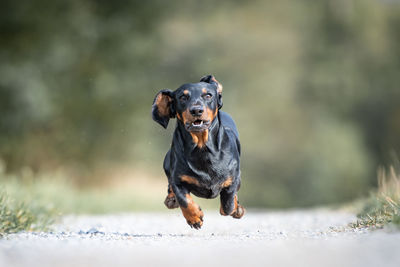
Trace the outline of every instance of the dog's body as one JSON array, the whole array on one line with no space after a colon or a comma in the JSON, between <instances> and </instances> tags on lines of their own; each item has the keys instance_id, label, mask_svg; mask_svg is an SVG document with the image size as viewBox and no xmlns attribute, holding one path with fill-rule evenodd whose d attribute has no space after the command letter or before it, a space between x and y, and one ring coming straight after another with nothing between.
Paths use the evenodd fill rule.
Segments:
<instances>
[{"instance_id":1,"label":"dog's body","mask_svg":"<svg viewBox=\"0 0 400 267\"><path fill-rule=\"evenodd\" d=\"M198 229L202 226L203 218L203 213L198 205L193 202L190 193L203 198L214 198L220 195L221 199L221 207L220 211L222 215L230 215L236 218L242 218L245 209L239 204L236 194L240 186L240 146L237 128L232 118L226 113L218 110L222 107L222 87L214 77L210 75L205 77L198 83L183 85L173 92L169 90L163 90L158 93L154 101L152 111L153 119L164 127L168 125L169 118L178 117L177 124L173 137L171 148L167 153L164 162L164 169L169 181L168 194L164 204L169 208L181 207L184 216L190 226Z\"/></svg>"},{"instance_id":2,"label":"dog's body","mask_svg":"<svg viewBox=\"0 0 400 267\"><path fill-rule=\"evenodd\" d=\"M169 180L169 184L173 186L182 183L182 176L187 176L196 179L190 182L186 177L187 186L190 192L199 197L206 198L213 198L217 197L221 190L221 186L226 182L228 177L233 185L241 181L238 179L232 179L240 177L239 160L240 147L236 128L232 120L228 114L220 112L210 126L206 148L200 148L192 142L187 142L193 138L179 122L174 134L171 149L167 154L164 161L164 169Z\"/></svg>"}]
</instances>

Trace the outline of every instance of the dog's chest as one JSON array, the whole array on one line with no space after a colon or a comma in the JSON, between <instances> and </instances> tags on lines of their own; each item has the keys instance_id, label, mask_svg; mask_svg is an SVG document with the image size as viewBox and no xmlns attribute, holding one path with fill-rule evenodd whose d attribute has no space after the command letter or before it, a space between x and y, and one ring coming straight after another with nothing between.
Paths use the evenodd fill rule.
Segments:
<instances>
[{"instance_id":1,"label":"dog's chest","mask_svg":"<svg viewBox=\"0 0 400 267\"><path fill-rule=\"evenodd\" d=\"M221 151L220 152L208 153L202 154L194 153L187 158L187 163L188 171L194 174L200 182L211 187L226 179L233 174L235 168L235 164L231 164L235 161L232 156Z\"/></svg>"}]
</instances>

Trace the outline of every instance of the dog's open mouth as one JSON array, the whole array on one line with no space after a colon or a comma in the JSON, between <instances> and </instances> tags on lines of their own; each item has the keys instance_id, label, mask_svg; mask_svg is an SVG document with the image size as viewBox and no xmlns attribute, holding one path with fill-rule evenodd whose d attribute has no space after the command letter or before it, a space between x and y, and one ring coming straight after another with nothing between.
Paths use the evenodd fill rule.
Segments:
<instances>
[{"instance_id":1,"label":"dog's open mouth","mask_svg":"<svg viewBox=\"0 0 400 267\"><path fill-rule=\"evenodd\" d=\"M199 127L201 127L203 124L203 120L197 119L199 120L195 120L192 124L192 126Z\"/></svg>"},{"instance_id":2,"label":"dog's open mouth","mask_svg":"<svg viewBox=\"0 0 400 267\"><path fill-rule=\"evenodd\" d=\"M208 128L210 125L210 121L206 120L197 119L192 122L187 122L185 126L186 126L186 130L191 131L202 131L208 129Z\"/></svg>"}]
</instances>

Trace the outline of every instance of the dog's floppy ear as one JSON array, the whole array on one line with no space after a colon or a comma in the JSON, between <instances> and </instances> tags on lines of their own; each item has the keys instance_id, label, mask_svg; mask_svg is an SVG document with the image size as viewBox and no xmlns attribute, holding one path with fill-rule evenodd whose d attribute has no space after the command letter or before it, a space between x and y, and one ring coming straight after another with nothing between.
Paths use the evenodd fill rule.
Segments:
<instances>
[{"instance_id":1,"label":"dog's floppy ear","mask_svg":"<svg viewBox=\"0 0 400 267\"><path fill-rule=\"evenodd\" d=\"M200 82L204 82L215 85L218 95L218 109L222 108L223 104L222 99L222 91L223 87L222 84L217 81L213 75L205 75L207 76L203 76L200 80Z\"/></svg>"},{"instance_id":2,"label":"dog's floppy ear","mask_svg":"<svg viewBox=\"0 0 400 267\"><path fill-rule=\"evenodd\" d=\"M172 91L168 89L164 89L157 93L153 102L152 109L152 117L154 121L155 121L165 128L167 128L169 121L170 118L174 118L176 113L175 112L174 104L173 99L173 93Z\"/></svg>"}]
</instances>

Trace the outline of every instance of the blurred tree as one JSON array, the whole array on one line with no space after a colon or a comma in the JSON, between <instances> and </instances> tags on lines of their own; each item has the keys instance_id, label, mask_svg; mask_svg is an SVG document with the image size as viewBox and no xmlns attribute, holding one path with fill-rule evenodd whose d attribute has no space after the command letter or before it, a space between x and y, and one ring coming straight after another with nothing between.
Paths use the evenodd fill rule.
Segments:
<instances>
[{"instance_id":1,"label":"blurred tree","mask_svg":"<svg viewBox=\"0 0 400 267\"><path fill-rule=\"evenodd\" d=\"M154 28L171 7L164 5L162 1L91 1L43 1L29 2L4 1L0 16L0 27L1 33L0 52L0 90L2 104L1 129L4 144L0 152L12 170L22 165L27 165L38 168L43 165L80 163L91 166L95 160L111 158L117 159L126 156L125 146L128 117L141 108L148 107L144 92L146 81L143 76L152 66L157 55L156 49L157 37Z\"/></svg>"},{"instance_id":2,"label":"blurred tree","mask_svg":"<svg viewBox=\"0 0 400 267\"><path fill-rule=\"evenodd\" d=\"M163 178L161 163L170 142L174 121L166 132L150 120L150 108L154 95L162 88L174 89L184 82L196 82L203 74L214 73L224 86L224 110L232 114L238 124L243 146L243 201L252 206L290 207L345 201L365 193L374 182L376 165L385 163L387 152L400 150L400 126L399 89L400 52L399 47L400 5L393 2L368 0L282 1L174 1L109 1L93 0L71 1L15 1L3 0L0 13L0 156L7 164L8 171L16 171L27 165L35 170L60 168L72 169L92 183L101 178L91 172L108 168L107 163L152 166L156 161L157 173Z\"/></svg>"},{"instance_id":3,"label":"blurred tree","mask_svg":"<svg viewBox=\"0 0 400 267\"><path fill-rule=\"evenodd\" d=\"M303 39L304 54L303 59L303 72L301 76L301 88L299 96L307 105L315 105L317 110L324 110L341 120L352 124L361 129L360 138L369 150L368 154L375 160L370 172L369 179L371 183L375 183L376 177L374 170L378 164L388 164L391 160L390 156L393 151L400 151L399 128L399 109L400 91L398 87L400 80L400 49L398 45L398 36L399 24L400 5L383 1L330 1L317 2L310 10L316 15L310 17L309 25L312 29L307 31Z\"/></svg>"}]
</instances>

